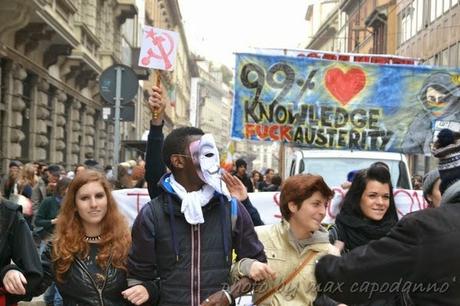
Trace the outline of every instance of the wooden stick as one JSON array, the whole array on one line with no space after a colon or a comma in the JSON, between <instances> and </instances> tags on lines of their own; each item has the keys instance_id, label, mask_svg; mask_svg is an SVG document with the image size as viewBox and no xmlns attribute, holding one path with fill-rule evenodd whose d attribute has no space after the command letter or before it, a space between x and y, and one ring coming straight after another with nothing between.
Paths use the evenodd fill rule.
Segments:
<instances>
[{"instance_id":1,"label":"wooden stick","mask_svg":"<svg viewBox=\"0 0 460 306\"><path fill-rule=\"evenodd\" d=\"M160 70L156 70L156 87L160 87L161 85L161 77ZM153 109L153 111L152 116L155 121L158 117L158 111L155 109Z\"/></svg>"},{"instance_id":2,"label":"wooden stick","mask_svg":"<svg viewBox=\"0 0 460 306\"><path fill-rule=\"evenodd\" d=\"M156 86L159 87L161 86L161 75L160 70L156 70Z\"/></svg>"}]
</instances>

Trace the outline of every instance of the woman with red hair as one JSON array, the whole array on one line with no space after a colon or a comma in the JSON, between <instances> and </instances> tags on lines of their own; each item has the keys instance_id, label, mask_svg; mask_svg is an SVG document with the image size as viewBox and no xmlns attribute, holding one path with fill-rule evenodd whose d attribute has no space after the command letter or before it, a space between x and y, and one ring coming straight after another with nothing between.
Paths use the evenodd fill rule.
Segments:
<instances>
[{"instance_id":1,"label":"woman with red hair","mask_svg":"<svg viewBox=\"0 0 460 306\"><path fill-rule=\"evenodd\" d=\"M55 234L52 243L42 257L45 275L45 284L49 285L54 279L65 305L130 305L124 299L121 292L127 288L126 271L126 261L131 241L129 228L125 219L118 209L116 203L111 194L111 186L103 174L90 170L84 170L73 180L65 197L57 219Z\"/></svg>"}]
</instances>

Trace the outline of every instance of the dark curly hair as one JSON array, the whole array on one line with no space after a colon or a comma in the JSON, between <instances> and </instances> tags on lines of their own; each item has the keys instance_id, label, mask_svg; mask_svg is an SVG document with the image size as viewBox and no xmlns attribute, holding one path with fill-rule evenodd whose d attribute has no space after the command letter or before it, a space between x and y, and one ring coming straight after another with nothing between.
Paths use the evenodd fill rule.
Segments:
<instances>
[{"instance_id":1,"label":"dark curly hair","mask_svg":"<svg viewBox=\"0 0 460 306\"><path fill-rule=\"evenodd\" d=\"M169 169L173 172L171 161L170 159L172 154L188 154L187 147L189 143L189 136L200 136L205 134L201 129L193 127L182 127L172 130L170 134L165 138L162 152L164 162Z\"/></svg>"},{"instance_id":2,"label":"dark curly hair","mask_svg":"<svg viewBox=\"0 0 460 306\"><path fill-rule=\"evenodd\" d=\"M360 204L362 195L369 181L377 181L383 184L388 184L389 186L390 205L383 219L392 218L397 219L397 215L393 192L393 187L391 181L391 176L387 168L378 165L374 165L366 169L360 170L355 176L351 185L342 202L341 212L360 217L364 217Z\"/></svg>"}]
</instances>

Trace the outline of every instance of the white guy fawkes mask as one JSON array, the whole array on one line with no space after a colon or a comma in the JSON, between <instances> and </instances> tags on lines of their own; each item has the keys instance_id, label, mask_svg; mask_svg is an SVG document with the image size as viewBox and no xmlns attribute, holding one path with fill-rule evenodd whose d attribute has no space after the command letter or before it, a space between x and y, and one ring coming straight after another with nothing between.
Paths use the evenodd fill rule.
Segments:
<instances>
[{"instance_id":1,"label":"white guy fawkes mask","mask_svg":"<svg viewBox=\"0 0 460 306\"><path fill-rule=\"evenodd\" d=\"M191 143L189 147L193 162L197 169L197 173L200 178L206 183L212 187L218 192L227 195L228 191L224 183L221 180L220 162L219 153L214 140L213 136L210 134L204 134L200 139ZM225 186L224 191L222 186Z\"/></svg>"}]
</instances>

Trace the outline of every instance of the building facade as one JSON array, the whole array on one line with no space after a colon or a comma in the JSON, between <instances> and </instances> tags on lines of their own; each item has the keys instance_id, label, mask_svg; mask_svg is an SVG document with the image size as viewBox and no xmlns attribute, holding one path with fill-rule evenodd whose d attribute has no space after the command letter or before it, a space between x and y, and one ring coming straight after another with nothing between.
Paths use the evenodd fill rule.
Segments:
<instances>
[{"instance_id":1,"label":"building facade","mask_svg":"<svg viewBox=\"0 0 460 306\"><path fill-rule=\"evenodd\" d=\"M196 62L199 77L193 78L192 83L192 92L190 124L197 127L201 128L204 132L213 134L217 147L221 150L225 149L230 139L230 127L232 95L230 88L222 81L222 73L218 67L214 67L211 62L197 58Z\"/></svg>"},{"instance_id":2,"label":"building facade","mask_svg":"<svg viewBox=\"0 0 460 306\"><path fill-rule=\"evenodd\" d=\"M113 160L113 142L114 128L113 119L105 114L104 108L110 107L99 95L98 77L103 70L114 64L121 63L134 69L140 80L138 94L130 104L134 113L132 121L121 123L121 138L122 144L120 160L142 154L144 145L138 143L131 147L129 143L139 142L144 132L149 129L151 115L146 102L151 87L159 76L167 103L165 126L166 132L178 126L188 125L190 113L190 83L192 75L197 75L197 70L190 56L177 0L41 0L21 1L0 0L0 15L3 19L0 28L0 172L4 172L8 163L12 158L27 161L41 160L62 165L69 169L89 157L94 158L103 164L111 164ZM145 24L178 32L180 36L180 42L173 72L152 73L148 70L137 66L140 44L142 40L142 28Z\"/></svg>"},{"instance_id":3,"label":"building facade","mask_svg":"<svg viewBox=\"0 0 460 306\"><path fill-rule=\"evenodd\" d=\"M307 22L306 26L308 30L306 44L306 49L330 51L339 51L340 47L338 38L340 12L339 9L339 0L334 1L316 1L308 5L305 18Z\"/></svg>"},{"instance_id":4,"label":"building facade","mask_svg":"<svg viewBox=\"0 0 460 306\"><path fill-rule=\"evenodd\" d=\"M346 51L354 53L387 54L395 54L395 50L396 46L395 41L397 33L396 22L396 1L392 0L360 0L356 1L348 0L340 1L339 8L341 12L346 14L346 20L347 28L345 37L347 47Z\"/></svg>"},{"instance_id":5,"label":"building facade","mask_svg":"<svg viewBox=\"0 0 460 306\"><path fill-rule=\"evenodd\" d=\"M137 39L136 17L139 11L135 0L33 0L29 1L11 0L0 0L0 15L2 19L0 26L0 152L1 172L5 170L10 159L19 159L25 161L41 160L62 165L68 169L90 156L103 164L110 164L113 158L113 122L102 120L102 108L106 105L100 98L97 79L101 72L110 65L123 62L127 55L125 51L130 49ZM130 26L126 24L128 20L132 21Z\"/></svg>"},{"instance_id":6,"label":"building facade","mask_svg":"<svg viewBox=\"0 0 460 306\"><path fill-rule=\"evenodd\" d=\"M314 4L310 4L307 10L306 18L312 31L311 36L306 48L327 51L358 53L387 54L395 54L396 45L395 41L397 33L396 26L396 1L392 0L352 0L330 1L323 0L314 2Z\"/></svg>"},{"instance_id":7,"label":"building facade","mask_svg":"<svg viewBox=\"0 0 460 306\"><path fill-rule=\"evenodd\" d=\"M437 1L410 0L406 1L398 1L397 10L398 30L396 54L401 55L421 58L425 64L439 66L458 67L460 63L460 0L439 0Z\"/></svg>"}]
</instances>

